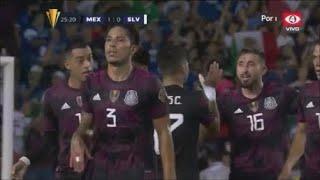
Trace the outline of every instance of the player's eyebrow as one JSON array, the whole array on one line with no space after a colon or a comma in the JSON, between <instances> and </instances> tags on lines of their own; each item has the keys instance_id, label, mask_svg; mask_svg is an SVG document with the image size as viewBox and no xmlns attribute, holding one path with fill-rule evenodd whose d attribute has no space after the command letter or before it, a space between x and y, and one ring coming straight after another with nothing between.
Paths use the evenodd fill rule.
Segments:
<instances>
[{"instance_id":1,"label":"player's eyebrow","mask_svg":"<svg viewBox=\"0 0 320 180\"><path fill-rule=\"evenodd\" d=\"M127 37L124 35L118 35L114 37L113 37L109 35L108 36L107 34L106 39L113 39L111 38L117 39L121 39Z\"/></svg>"}]
</instances>

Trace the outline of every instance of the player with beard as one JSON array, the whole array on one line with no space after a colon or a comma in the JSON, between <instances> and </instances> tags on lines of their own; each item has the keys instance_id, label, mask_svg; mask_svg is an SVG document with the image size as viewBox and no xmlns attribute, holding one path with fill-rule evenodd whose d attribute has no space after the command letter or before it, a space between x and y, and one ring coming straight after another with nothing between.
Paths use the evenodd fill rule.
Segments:
<instances>
[{"instance_id":1,"label":"player with beard","mask_svg":"<svg viewBox=\"0 0 320 180\"><path fill-rule=\"evenodd\" d=\"M77 128L81 120L82 104L82 92L81 87L83 82L87 79L92 67L92 52L90 47L84 41L81 37L73 37L70 41L66 50L65 68L69 71L69 77L67 82L63 82L51 87L45 91L42 101L42 119L44 122L44 136L45 142L44 146L50 156L56 157L56 174L55 179L66 179L70 180L77 179L81 179L82 174L74 172L69 166L70 142L73 134ZM27 154L20 159L13 167L12 174L12 179L22 179L28 167L34 160L38 158L38 149L35 149L31 154Z\"/></svg>"},{"instance_id":2,"label":"player with beard","mask_svg":"<svg viewBox=\"0 0 320 180\"><path fill-rule=\"evenodd\" d=\"M299 107L298 120L299 122L296 131L295 137L292 144L287 161L286 162L278 179L281 180L285 180L290 179L290 175L293 167L304 153L305 160L301 179L306 180L316 180L320 179L320 158L319 154L320 150L320 41L318 41L314 44L313 53L313 63L316 74L318 80L307 84L305 86L300 93L299 100Z\"/></svg>"},{"instance_id":3,"label":"player with beard","mask_svg":"<svg viewBox=\"0 0 320 180\"><path fill-rule=\"evenodd\" d=\"M120 180L135 179L139 180L144 178L145 161L144 157L148 144L153 137L150 135L154 128L159 135L161 156L162 160L164 179L169 180L175 180L175 164L171 134L168 128L169 122L167 99L166 93L159 80L154 76L146 71L133 66L132 60L132 56L136 50L139 39L138 33L133 27L124 25L114 25L107 30L105 45L105 51L107 63L107 68L97 72L88 78L86 96L86 100L83 113L87 118L83 120L73 137L71 148L70 166L78 172L83 171L85 166L84 158L85 156L84 151L85 147L82 138L88 128L93 124L95 130L94 135L96 142L93 148L93 161L89 165L90 172L89 179L97 179Z\"/></svg>"},{"instance_id":4,"label":"player with beard","mask_svg":"<svg viewBox=\"0 0 320 180\"><path fill-rule=\"evenodd\" d=\"M218 105L222 121L225 121L229 128L230 140L232 144L231 153L231 167L230 180L238 180L271 180L276 179L284 162L284 155L287 144L287 129L286 115L294 111L294 101L296 94L294 90L272 83L264 84L262 78L267 70L263 56L259 51L251 49L243 49L240 53L237 60L236 73L241 87L218 97Z\"/></svg>"}]
</instances>

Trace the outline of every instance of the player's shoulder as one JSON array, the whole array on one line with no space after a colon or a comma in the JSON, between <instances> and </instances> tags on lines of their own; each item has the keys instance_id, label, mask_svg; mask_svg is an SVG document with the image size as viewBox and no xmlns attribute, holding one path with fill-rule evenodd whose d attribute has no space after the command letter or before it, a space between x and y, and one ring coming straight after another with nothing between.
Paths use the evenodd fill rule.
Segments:
<instances>
[{"instance_id":1,"label":"player's shoulder","mask_svg":"<svg viewBox=\"0 0 320 180\"><path fill-rule=\"evenodd\" d=\"M100 86L104 81L105 83L106 77L107 75L105 70L101 69L103 70L98 70L89 74L84 84L83 85L83 89L86 90L90 89L90 90L100 87Z\"/></svg>"},{"instance_id":2,"label":"player's shoulder","mask_svg":"<svg viewBox=\"0 0 320 180\"><path fill-rule=\"evenodd\" d=\"M68 82L63 81L58 83L57 83L51 86L44 91L44 94L47 96L56 96L60 94L59 92L64 91L65 88L66 90L66 83Z\"/></svg>"},{"instance_id":3,"label":"player's shoulder","mask_svg":"<svg viewBox=\"0 0 320 180\"><path fill-rule=\"evenodd\" d=\"M138 67L134 67L134 71L133 71L135 79L141 81L141 82L144 81L157 81L158 79L158 77L156 75L149 72L143 69Z\"/></svg>"},{"instance_id":4,"label":"player's shoulder","mask_svg":"<svg viewBox=\"0 0 320 180\"><path fill-rule=\"evenodd\" d=\"M296 92L296 88L295 90L294 88L282 83L276 82L269 82L265 84L265 92L264 90L265 95L266 95L283 94L288 95L292 93L295 93Z\"/></svg>"},{"instance_id":5,"label":"player's shoulder","mask_svg":"<svg viewBox=\"0 0 320 180\"><path fill-rule=\"evenodd\" d=\"M160 80L158 76L152 73L140 68L136 67L135 68L133 72L133 78L134 84L135 84L141 88L144 89L152 90L157 89L160 87L163 87Z\"/></svg>"},{"instance_id":6,"label":"player's shoulder","mask_svg":"<svg viewBox=\"0 0 320 180\"><path fill-rule=\"evenodd\" d=\"M314 95L319 94L316 92L319 92L320 86L320 81L311 81L306 83L305 83L303 87L301 88L300 93L304 94L305 95Z\"/></svg>"},{"instance_id":7,"label":"player's shoulder","mask_svg":"<svg viewBox=\"0 0 320 180\"><path fill-rule=\"evenodd\" d=\"M240 88L234 88L236 89L232 89L224 91L220 94L218 94L218 96L219 98L224 100L230 102L234 100L241 99L242 95L241 94Z\"/></svg>"}]
</instances>

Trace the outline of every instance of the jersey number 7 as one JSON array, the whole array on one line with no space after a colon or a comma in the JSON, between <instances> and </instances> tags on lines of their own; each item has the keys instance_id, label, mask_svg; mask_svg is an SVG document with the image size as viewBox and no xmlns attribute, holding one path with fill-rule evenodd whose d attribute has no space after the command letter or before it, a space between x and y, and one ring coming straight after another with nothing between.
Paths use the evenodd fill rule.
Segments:
<instances>
[{"instance_id":1,"label":"jersey number 7","mask_svg":"<svg viewBox=\"0 0 320 180\"><path fill-rule=\"evenodd\" d=\"M171 121L175 120L175 122L171 124L170 129L171 133L177 128L181 125L182 125L184 121L184 117L183 114L173 113L168 115L170 116L169 117ZM160 155L159 142L158 134L157 133L155 129L154 131L154 135L153 133L154 141L154 150L157 155Z\"/></svg>"}]
</instances>

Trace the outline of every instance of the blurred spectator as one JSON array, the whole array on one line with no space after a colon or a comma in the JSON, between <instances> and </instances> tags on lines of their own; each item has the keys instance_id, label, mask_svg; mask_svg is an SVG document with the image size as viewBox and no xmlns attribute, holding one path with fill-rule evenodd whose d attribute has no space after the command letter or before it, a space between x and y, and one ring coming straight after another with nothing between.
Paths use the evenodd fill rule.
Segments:
<instances>
[{"instance_id":1,"label":"blurred spectator","mask_svg":"<svg viewBox=\"0 0 320 180\"><path fill-rule=\"evenodd\" d=\"M63 63L64 55L63 57L64 50L66 46L66 42L61 33L60 29L56 28L51 31L51 37L46 51L43 57L42 58L42 63L44 66L51 65L59 65L60 67L64 65L60 64Z\"/></svg>"},{"instance_id":2,"label":"blurred spectator","mask_svg":"<svg viewBox=\"0 0 320 180\"><path fill-rule=\"evenodd\" d=\"M30 70L27 77L28 77L28 83L21 87L21 91L25 100L30 100L35 99L39 101L41 99L43 91L44 91L43 87L41 87L41 85L40 81L42 77L43 68L41 66L37 65L33 65L30 69Z\"/></svg>"},{"instance_id":3,"label":"blurred spectator","mask_svg":"<svg viewBox=\"0 0 320 180\"><path fill-rule=\"evenodd\" d=\"M150 57L149 53L140 47L134 54L132 58L133 61L136 66L145 70L148 71Z\"/></svg>"},{"instance_id":4,"label":"blurred spectator","mask_svg":"<svg viewBox=\"0 0 320 180\"><path fill-rule=\"evenodd\" d=\"M148 20L149 22L158 21L160 16L160 11L159 13L160 8L158 6L161 4L158 2L152 1L148 1L144 0L138 1L133 0L132 2L131 0L131 8L130 12L132 13L139 14L147 14L148 16Z\"/></svg>"},{"instance_id":5,"label":"blurred spectator","mask_svg":"<svg viewBox=\"0 0 320 180\"><path fill-rule=\"evenodd\" d=\"M53 73L51 84L53 86L60 84L65 81L66 81L66 75L61 71L57 71Z\"/></svg>"},{"instance_id":6,"label":"blurred spectator","mask_svg":"<svg viewBox=\"0 0 320 180\"><path fill-rule=\"evenodd\" d=\"M288 32L286 32L284 28L280 27L283 28L280 31L280 33L277 38L277 43L278 47L281 47L287 45L293 46L295 45L293 37L288 34Z\"/></svg>"},{"instance_id":7,"label":"blurred spectator","mask_svg":"<svg viewBox=\"0 0 320 180\"><path fill-rule=\"evenodd\" d=\"M207 158L208 162L208 167L200 172L200 180L210 180L208 179L217 180L228 180L230 171L228 159L229 153L222 149L224 149L224 148L217 146L211 145L213 146L208 146L207 152L208 156Z\"/></svg>"},{"instance_id":8,"label":"blurred spectator","mask_svg":"<svg viewBox=\"0 0 320 180\"><path fill-rule=\"evenodd\" d=\"M44 145L44 138L42 134L41 134L43 126L43 122L40 117L36 117L31 123L30 128L27 132L24 143L25 143L26 153L35 158L31 158L34 159L32 163L28 169L24 178L24 179L29 180L53 180L54 178L54 171L53 160L51 156L48 156L48 152Z\"/></svg>"},{"instance_id":9,"label":"blurred spectator","mask_svg":"<svg viewBox=\"0 0 320 180\"><path fill-rule=\"evenodd\" d=\"M45 19L44 14L38 13L40 14L37 14L32 18L31 25L22 32L21 49L23 56L21 56L21 81L24 82L26 81L26 77L25 75L29 70L30 67L34 64L35 64L39 63L41 55L42 57L46 51L47 42L48 38L48 29L44 26L45 24L44 23Z\"/></svg>"}]
</instances>

